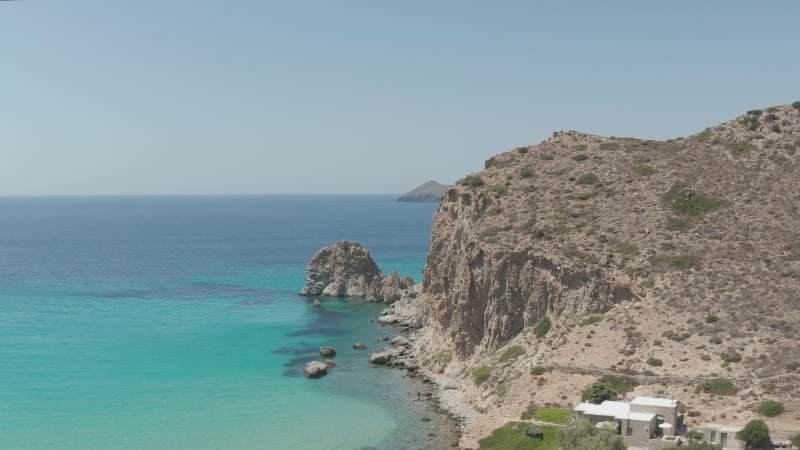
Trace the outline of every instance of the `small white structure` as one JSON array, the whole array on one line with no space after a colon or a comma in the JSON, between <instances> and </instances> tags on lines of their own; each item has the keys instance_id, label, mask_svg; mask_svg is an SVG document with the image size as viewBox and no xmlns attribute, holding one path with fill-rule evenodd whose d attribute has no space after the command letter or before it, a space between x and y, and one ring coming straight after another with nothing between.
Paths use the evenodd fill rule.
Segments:
<instances>
[{"instance_id":1,"label":"small white structure","mask_svg":"<svg viewBox=\"0 0 800 450\"><path fill-rule=\"evenodd\" d=\"M636 397L631 402L617 401L605 401L598 405L584 402L576 406L574 410L579 417L583 417L594 424L611 421L618 423L616 432L623 436L628 446L648 448L654 443L650 441L656 439L662 434L663 430L674 430L677 423L677 400L648 397Z\"/></svg>"},{"instance_id":2,"label":"small white structure","mask_svg":"<svg viewBox=\"0 0 800 450\"><path fill-rule=\"evenodd\" d=\"M725 450L737 450L745 448L745 443L736 439L735 435L743 428L739 426L715 424L704 424L701 430L703 434L703 439L711 443L720 445Z\"/></svg>"}]
</instances>

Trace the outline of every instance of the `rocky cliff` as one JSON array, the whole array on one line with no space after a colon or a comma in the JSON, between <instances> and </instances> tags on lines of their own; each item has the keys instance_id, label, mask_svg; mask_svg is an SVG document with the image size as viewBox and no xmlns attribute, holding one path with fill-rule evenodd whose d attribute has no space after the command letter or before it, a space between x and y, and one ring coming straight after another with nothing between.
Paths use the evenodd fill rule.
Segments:
<instances>
[{"instance_id":1,"label":"rocky cliff","mask_svg":"<svg viewBox=\"0 0 800 450\"><path fill-rule=\"evenodd\" d=\"M555 392L546 393L545 384L528 373L533 366L589 368L632 374L674 375L681 379L722 373L732 378L762 380L767 389L753 388L735 399L709 398L713 412L730 407L744 418L758 399L773 396L789 402L798 395L795 376L800 367L800 229L800 103L753 111L689 137L660 141L596 136L572 131L560 132L538 145L518 148L487 160L485 170L468 176L449 188L434 218L431 245L424 281L425 298L420 316L427 326L420 337L421 359L429 370L444 372L459 380L473 406L485 412L522 408L531 400L578 402L585 375L560 375ZM480 366L490 369L485 381L473 382L472 372ZM655 387L642 393L658 395L661 388ZM511 391L524 402L508 400ZM552 327L535 327L545 319Z\"/></svg>"}]
</instances>

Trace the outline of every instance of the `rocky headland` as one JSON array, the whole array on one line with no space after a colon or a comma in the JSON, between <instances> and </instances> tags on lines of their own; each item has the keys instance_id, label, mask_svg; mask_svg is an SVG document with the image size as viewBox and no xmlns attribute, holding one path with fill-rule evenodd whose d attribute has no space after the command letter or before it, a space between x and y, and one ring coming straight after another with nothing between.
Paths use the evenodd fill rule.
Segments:
<instances>
[{"instance_id":1,"label":"rocky headland","mask_svg":"<svg viewBox=\"0 0 800 450\"><path fill-rule=\"evenodd\" d=\"M430 202L437 203L441 201L449 186L433 181L427 181L427 182L400 196L397 200L399 202Z\"/></svg>"},{"instance_id":2,"label":"rocky headland","mask_svg":"<svg viewBox=\"0 0 800 450\"><path fill-rule=\"evenodd\" d=\"M641 394L679 399L689 426L717 422L741 425L754 418L765 420L773 431L791 433L800 426L800 227L800 102L788 105L755 110L694 135L665 141L604 137L572 131L557 132L539 145L520 147L489 159L481 172L467 176L448 189L434 217L431 244L422 289L414 295L400 295L378 321L408 329L407 341L381 350L384 363L401 367L436 383L443 407L463 420L462 448L477 448L477 440L536 404L568 408L581 401L581 392L604 375L620 380L619 399ZM785 405L786 412L770 419L757 413L759 403L773 399ZM709 388L718 380L726 380L734 386L722 394ZM364 298L382 299L376 286Z\"/></svg>"}]
</instances>

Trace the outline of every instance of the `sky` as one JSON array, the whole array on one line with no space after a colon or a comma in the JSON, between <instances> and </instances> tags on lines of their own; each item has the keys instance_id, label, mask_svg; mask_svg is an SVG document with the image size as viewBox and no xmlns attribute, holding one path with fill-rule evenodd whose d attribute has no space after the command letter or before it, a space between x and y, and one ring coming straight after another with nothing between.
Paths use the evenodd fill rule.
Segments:
<instances>
[{"instance_id":1,"label":"sky","mask_svg":"<svg viewBox=\"0 0 800 450\"><path fill-rule=\"evenodd\" d=\"M751 109L800 101L800 0L763 2L730 0L610 1L351 1L23 0L0 2L0 196L57 195L147 195L325 193L402 193L430 179L447 184L481 168L490 156L547 139L553 131L570 129L601 135L664 139L693 134Z\"/></svg>"}]
</instances>

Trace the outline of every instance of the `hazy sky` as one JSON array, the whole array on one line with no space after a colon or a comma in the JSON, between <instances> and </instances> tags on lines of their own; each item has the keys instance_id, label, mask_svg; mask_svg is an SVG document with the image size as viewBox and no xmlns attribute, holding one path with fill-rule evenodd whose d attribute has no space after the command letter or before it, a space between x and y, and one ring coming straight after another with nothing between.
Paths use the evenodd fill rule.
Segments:
<instances>
[{"instance_id":1,"label":"hazy sky","mask_svg":"<svg viewBox=\"0 0 800 450\"><path fill-rule=\"evenodd\" d=\"M754 108L800 100L800 1L505 1L341 1L25 0L0 3L0 195L78 194L398 193L432 178L446 184L480 168L491 155L546 139L554 130L573 129L604 135L669 138L693 133Z\"/></svg>"}]
</instances>

